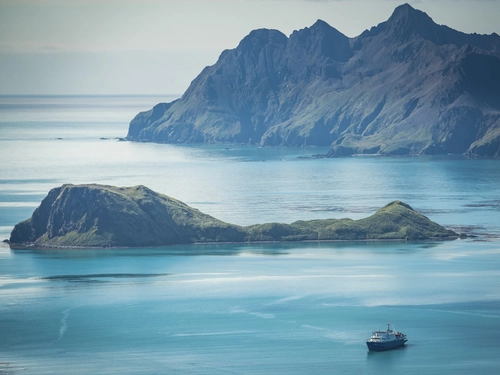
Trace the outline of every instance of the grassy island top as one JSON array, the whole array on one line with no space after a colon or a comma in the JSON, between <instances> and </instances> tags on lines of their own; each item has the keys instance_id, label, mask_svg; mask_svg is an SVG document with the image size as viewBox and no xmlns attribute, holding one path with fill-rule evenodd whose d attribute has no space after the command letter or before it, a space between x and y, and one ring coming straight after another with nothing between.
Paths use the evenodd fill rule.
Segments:
<instances>
[{"instance_id":1,"label":"grassy island top","mask_svg":"<svg viewBox=\"0 0 500 375\"><path fill-rule=\"evenodd\" d=\"M201 212L176 199L155 192L145 186L121 187L94 184L68 185L52 189L30 218L16 225L11 233L10 244L12 248L29 248L90 247L95 248L157 246L199 243L251 242L276 241L338 241L451 239L459 237L456 233L443 227L417 212L404 202L395 201L381 208L371 216L358 220L347 219L301 220L290 224L274 223L240 226L224 222Z\"/></svg>"}]
</instances>

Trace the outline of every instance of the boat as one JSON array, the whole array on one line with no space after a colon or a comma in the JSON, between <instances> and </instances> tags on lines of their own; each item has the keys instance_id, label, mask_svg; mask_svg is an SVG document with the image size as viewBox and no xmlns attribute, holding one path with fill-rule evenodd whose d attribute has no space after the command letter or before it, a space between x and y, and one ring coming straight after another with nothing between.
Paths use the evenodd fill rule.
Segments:
<instances>
[{"instance_id":1,"label":"boat","mask_svg":"<svg viewBox=\"0 0 500 375\"><path fill-rule=\"evenodd\" d=\"M370 351L382 351L394 349L401 347L408 341L406 335L393 329L390 329L390 322L387 322L387 331L382 331L378 330L372 332L372 336L368 339L366 343Z\"/></svg>"}]
</instances>

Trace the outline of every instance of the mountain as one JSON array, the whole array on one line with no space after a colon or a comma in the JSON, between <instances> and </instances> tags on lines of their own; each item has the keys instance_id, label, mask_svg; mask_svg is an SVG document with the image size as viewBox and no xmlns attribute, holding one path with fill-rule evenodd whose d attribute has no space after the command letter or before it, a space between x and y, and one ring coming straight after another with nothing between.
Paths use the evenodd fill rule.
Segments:
<instances>
[{"instance_id":1,"label":"mountain","mask_svg":"<svg viewBox=\"0 0 500 375\"><path fill-rule=\"evenodd\" d=\"M382 208L370 217L361 220L341 219L298 221L290 224L270 223L243 227L223 222L199 211L177 200L155 192L143 186L119 187L100 185L64 185L50 191L30 218L16 225L11 233L10 248L52 248L75 247L84 248L160 246L169 245L214 242L218 243L233 242L359 240L396 239L400 240L445 239L457 238L456 233L441 226L415 211L405 203L396 201Z\"/></svg>"},{"instance_id":2,"label":"mountain","mask_svg":"<svg viewBox=\"0 0 500 375\"><path fill-rule=\"evenodd\" d=\"M150 110L139 114L130 122L127 140L167 143L230 142L257 144L267 146L301 146L305 145L332 146L328 156L342 156L356 154L408 155L431 154L464 154L482 156L500 156L500 36L494 33L490 35L466 34L436 23L426 14L405 4L396 8L390 19L351 39L319 19L313 26L292 33L289 37L276 30L261 29L252 31L236 48L222 52L216 64L205 68L193 81L182 97L172 103L160 103Z\"/></svg>"}]
</instances>

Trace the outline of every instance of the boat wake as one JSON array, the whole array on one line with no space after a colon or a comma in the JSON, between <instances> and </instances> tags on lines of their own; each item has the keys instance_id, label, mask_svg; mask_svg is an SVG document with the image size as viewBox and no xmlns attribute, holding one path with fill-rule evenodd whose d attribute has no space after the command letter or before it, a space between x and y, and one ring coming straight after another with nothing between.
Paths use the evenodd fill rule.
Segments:
<instances>
[{"instance_id":1,"label":"boat wake","mask_svg":"<svg viewBox=\"0 0 500 375\"><path fill-rule=\"evenodd\" d=\"M68 326L67 321L69 314L70 310L69 308L63 311L63 315L61 319L61 326L59 330L59 336L57 340L54 341L60 341L64 335L66 331Z\"/></svg>"}]
</instances>

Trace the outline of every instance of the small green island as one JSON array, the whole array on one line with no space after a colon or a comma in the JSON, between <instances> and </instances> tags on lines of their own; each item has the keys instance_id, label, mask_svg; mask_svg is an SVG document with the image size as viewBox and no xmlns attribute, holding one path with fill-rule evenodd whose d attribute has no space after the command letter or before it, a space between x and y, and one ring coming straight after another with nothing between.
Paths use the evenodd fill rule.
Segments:
<instances>
[{"instance_id":1,"label":"small green island","mask_svg":"<svg viewBox=\"0 0 500 375\"><path fill-rule=\"evenodd\" d=\"M173 198L155 192L145 186L119 187L93 184L77 185L68 184L51 190L30 218L14 226L9 242L12 249L79 248L140 247L204 243L284 242L299 241L347 241L456 239L460 235L447 229L414 210L405 202L395 201L381 208L372 215L360 220L345 219L301 220L290 224L274 223L240 226L221 221Z\"/></svg>"}]
</instances>

